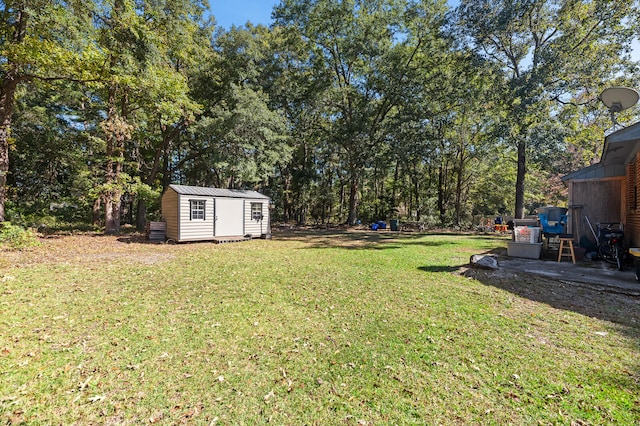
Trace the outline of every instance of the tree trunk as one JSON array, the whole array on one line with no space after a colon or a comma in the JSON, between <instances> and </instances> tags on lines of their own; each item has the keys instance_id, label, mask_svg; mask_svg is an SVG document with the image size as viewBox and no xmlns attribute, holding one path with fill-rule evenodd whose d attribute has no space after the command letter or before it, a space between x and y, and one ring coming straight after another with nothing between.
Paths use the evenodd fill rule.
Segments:
<instances>
[{"instance_id":1,"label":"tree trunk","mask_svg":"<svg viewBox=\"0 0 640 426\"><path fill-rule=\"evenodd\" d=\"M122 198L122 192L120 178L123 170L124 154L124 143L128 136L129 132L128 125L125 119L118 114L116 105L118 88L117 84L113 83L109 89L107 119L105 120L104 127L107 145L106 150L107 159L106 166L106 184L107 188L104 195L105 199L105 233L109 235L119 234L120 229ZM126 105L126 95L123 104Z\"/></svg>"},{"instance_id":2,"label":"tree trunk","mask_svg":"<svg viewBox=\"0 0 640 426\"><path fill-rule=\"evenodd\" d=\"M288 167L281 169L282 182L283 196L283 208L284 218L285 222L292 220L294 216L294 202L292 199L292 194L291 175L290 170Z\"/></svg>"},{"instance_id":3,"label":"tree trunk","mask_svg":"<svg viewBox=\"0 0 640 426\"><path fill-rule=\"evenodd\" d=\"M9 169L9 141L11 130L13 109L15 104L15 93L17 86L21 80L19 73L18 66L11 62L9 62L5 65L7 70L2 80L0 88L0 222L5 222L5 208L7 176ZM14 31L11 40L4 40L2 44L15 45L22 43L25 37L28 15L23 9L27 6L24 2L23 4L15 7L20 9L17 13L17 19L14 25Z\"/></svg>"},{"instance_id":4,"label":"tree trunk","mask_svg":"<svg viewBox=\"0 0 640 426\"><path fill-rule=\"evenodd\" d=\"M400 167L400 161L396 160L393 180L392 189L392 193L391 197L393 204L393 208L395 209L398 204L398 194L397 196L398 188L399 175Z\"/></svg>"},{"instance_id":5,"label":"tree trunk","mask_svg":"<svg viewBox=\"0 0 640 426\"><path fill-rule=\"evenodd\" d=\"M136 221L136 227L139 232L145 231L146 227L146 216L147 210L145 200L139 199L137 204Z\"/></svg>"},{"instance_id":6,"label":"tree trunk","mask_svg":"<svg viewBox=\"0 0 640 426\"><path fill-rule=\"evenodd\" d=\"M153 164L148 176L147 176L144 181L148 186L153 186L163 164L163 155L167 158L172 142L178 137L179 133L175 127L169 130L167 126L161 126L162 134L162 144L155 149ZM146 201L142 199L139 199L137 204L136 215L136 229L141 232L146 230L146 216L147 212ZM163 193L165 188L163 184Z\"/></svg>"},{"instance_id":7,"label":"tree trunk","mask_svg":"<svg viewBox=\"0 0 640 426\"><path fill-rule=\"evenodd\" d=\"M101 205L102 201L100 196L98 196L94 202L92 210L92 224L97 227L100 223L101 211Z\"/></svg>"},{"instance_id":8,"label":"tree trunk","mask_svg":"<svg viewBox=\"0 0 640 426\"><path fill-rule=\"evenodd\" d=\"M526 165L526 142L522 140L518 142L517 148L518 152L517 161L517 173L515 199L515 219L522 219L524 216L524 197L525 187Z\"/></svg>"},{"instance_id":9,"label":"tree trunk","mask_svg":"<svg viewBox=\"0 0 640 426\"><path fill-rule=\"evenodd\" d=\"M341 224L344 217L344 208L346 195L345 190L346 183L342 177L341 175L340 180L340 197L339 218Z\"/></svg>"},{"instance_id":10,"label":"tree trunk","mask_svg":"<svg viewBox=\"0 0 640 426\"><path fill-rule=\"evenodd\" d=\"M359 188L358 184L358 180L357 173L353 167L351 171L350 184L349 206L348 221L348 225L352 226L356 224L357 218L357 211L359 198L358 195Z\"/></svg>"},{"instance_id":11,"label":"tree trunk","mask_svg":"<svg viewBox=\"0 0 640 426\"><path fill-rule=\"evenodd\" d=\"M446 198L445 182L446 178L444 165L439 166L438 179L438 191L437 189L438 196L437 205L441 224L444 225L446 217L445 196Z\"/></svg>"},{"instance_id":12,"label":"tree trunk","mask_svg":"<svg viewBox=\"0 0 640 426\"><path fill-rule=\"evenodd\" d=\"M9 140L11 129L13 108L15 103L15 92L19 79L15 70L13 70L6 74L3 80L0 95L0 222L5 221L5 210L6 190L7 176L9 169Z\"/></svg>"},{"instance_id":13,"label":"tree trunk","mask_svg":"<svg viewBox=\"0 0 640 426\"><path fill-rule=\"evenodd\" d=\"M417 222L421 222L421 206L420 187L420 183L417 175L417 171L415 169L413 179L413 189L415 205L415 213L416 211L415 219Z\"/></svg>"},{"instance_id":14,"label":"tree trunk","mask_svg":"<svg viewBox=\"0 0 640 426\"><path fill-rule=\"evenodd\" d=\"M455 226L460 226L462 213L461 211L462 207L462 202L463 182L464 178L465 156L464 148L463 143L461 143L458 161L458 166L456 176L455 204L454 210L455 222Z\"/></svg>"}]
</instances>

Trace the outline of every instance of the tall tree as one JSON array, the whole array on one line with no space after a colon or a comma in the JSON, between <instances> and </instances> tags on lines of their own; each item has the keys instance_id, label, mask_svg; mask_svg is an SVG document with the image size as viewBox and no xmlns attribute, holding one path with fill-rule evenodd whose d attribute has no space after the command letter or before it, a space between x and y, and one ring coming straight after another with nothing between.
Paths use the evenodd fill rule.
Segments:
<instances>
[{"instance_id":1,"label":"tall tree","mask_svg":"<svg viewBox=\"0 0 640 426\"><path fill-rule=\"evenodd\" d=\"M320 0L311 2L302 0L283 0L275 10L276 24L297 29L313 53L312 60L315 68L331 77L331 88L325 95L326 115L331 118L330 138L343 156L349 180L349 205L347 222L352 225L356 223L363 173L367 164L378 151L385 138L382 128L386 120L398 105L417 53L433 47L433 39L437 40L446 8L443 3L438 3L385 0L364 1L358 0Z\"/></svg>"},{"instance_id":2,"label":"tall tree","mask_svg":"<svg viewBox=\"0 0 640 426\"><path fill-rule=\"evenodd\" d=\"M198 50L193 44L196 40L192 34L199 29L194 24L202 15L204 8L200 1L141 2L130 0L116 0L102 3L96 8L98 41L105 58L100 80L95 86L98 95L104 104L105 118L100 124L106 148L106 155L102 196L105 213L105 233L119 233L122 210L122 198L126 184L130 181L131 173L123 167L130 151L127 147L134 138L138 120L150 119L161 126L172 125L192 116L199 106L187 96L189 90L186 77L180 68L187 60L189 54L197 54Z\"/></svg>"},{"instance_id":3,"label":"tall tree","mask_svg":"<svg viewBox=\"0 0 640 426\"><path fill-rule=\"evenodd\" d=\"M257 189L266 184L278 164L285 164L291 156L286 121L282 110L272 106L268 93L263 90L265 69L271 49L271 35L266 27L249 25L245 28L235 27L228 31L219 31L214 40L214 53L193 79L194 95L204 106L202 115L190 133L184 155L174 166L183 168L183 174L191 182L228 188L251 187Z\"/></svg>"},{"instance_id":4,"label":"tall tree","mask_svg":"<svg viewBox=\"0 0 640 426\"><path fill-rule=\"evenodd\" d=\"M16 91L20 84L27 82L49 81L77 77L81 74L80 59L83 52L95 53L91 46L81 34L89 23L90 15L86 12L83 2L48 0L16 1L6 0L0 3L0 82L0 222L5 220L5 207L7 174L9 170L9 149L12 142L11 138L12 116L14 111ZM83 68L89 70L91 66L88 60Z\"/></svg>"},{"instance_id":5,"label":"tall tree","mask_svg":"<svg viewBox=\"0 0 640 426\"><path fill-rule=\"evenodd\" d=\"M515 188L515 216L521 218L524 212L529 129L550 118L549 99L560 99L578 88L594 86L586 83L613 77L619 57L629 52L637 8L635 0L462 0L458 10L458 22L464 34L470 37L470 43L478 52L496 63L503 71L501 84L497 81L494 89L509 112L505 119L508 127L504 137L511 141L517 152L517 176Z\"/></svg>"},{"instance_id":6,"label":"tall tree","mask_svg":"<svg viewBox=\"0 0 640 426\"><path fill-rule=\"evenodd\" d=\"M77 122L74 107L83 96L81 85L73 83L62 84L58 83L49 87L40 83L35 86L26 83L19 88L13 119L12 134L12 148L10 152L10 171L7 182L16 199L20 200L18 213L30 213L49 214L51 206L57 206L56 213L64 213L65 219L82 222L87 220L87 210L90 200L89 192L99 181L94 180L90 173L91 153L101 148L96 145L97 140L88 137L83 127L83 123ZM11 210L7 209L7 216L13 218ZM12 206L11 199L7 198L7 205Z\"/></svg>"}]
</instances>

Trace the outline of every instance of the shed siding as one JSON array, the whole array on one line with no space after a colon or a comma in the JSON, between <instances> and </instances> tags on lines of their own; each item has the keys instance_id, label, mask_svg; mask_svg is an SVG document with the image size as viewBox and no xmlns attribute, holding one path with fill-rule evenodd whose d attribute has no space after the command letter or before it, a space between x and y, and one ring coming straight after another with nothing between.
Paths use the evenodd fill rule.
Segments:
<instances>
[{"instance_id":1,"label":"shed siding","mask_svg":"<svg viewBox=\"0 0 640 426\"><path fill-rule=\"evenodd\" d=\"M178 194L173 190L169 188L165 192L162 197L162 218L166 223L166 235L167 239L172 239L178 242L179 232L178 201Z\"/></svg>"},{"instance_id":2,"label":"shed siding","mask_svg":"<svg viewBox=\"0 0 640 426\"><path fill-rule=\"evenodd\" d=\"M253 237L260 237L269 233L269 198L255 191L227 190L216 188L192 187L177 185L170 185L162 196L162 217L167 225L166 237L179 242L212 240L219 236L229 236L231 231L234 235L249 235ZM204 219L191 219L191 201L205 201ZM215 229L216 215L223 222L218 224L224 227L224 214L233 214L231 210L235 211L235 217L240 221L228 223L229 229ZM262 207L263 220L252 220L252 203L259 203ZM216 211L217 204L226 210L219 215Z\"/></svg>"},{"instance_id":3,"label":"shed siding","mask_svg":"<svg viewBox=\"0 0 640 426\"><path fill-rule=\"evenodd\" d=\"M180 222L179 237L177 241L188 241L209 240L213 238L214 222L214 202L212 197L185 195L179 195L179 214ZM205 200L205 220L191 220L190 200Z\"/></svg>"},{"instance_id":4,"label":"shed siding","mask_svg":"<svg viewBox=\"0 0 640 426\"><path fill-rule=\"evenodd\" d=\"M245 236L247 233L253 237L260 237L263 235L268 233L269 215L269 205L268 200L260 199L246 199L244 209ZM263 217L262 221L257 221L252 219L252 203L260 203L262 206L262 213Z\"/></svg>"},{"instance_id":5,"label":"shed siding","mask_svg":"<svg viewBox=\"0 0 640 426\"><path fill-rule=\"evenodd\" d=\"M582 205L580 212L581 218L573 218L572 221L576 228L572 230L573 234L578 238L585 236L592 240L594 239L584 217L587 217L595 230L597 223L612 223L624 221L625 202L623 192L625 178L621 177L601 180L578 180L570 182L570 194L569 205Z\"/></svg>"}]
</instances>

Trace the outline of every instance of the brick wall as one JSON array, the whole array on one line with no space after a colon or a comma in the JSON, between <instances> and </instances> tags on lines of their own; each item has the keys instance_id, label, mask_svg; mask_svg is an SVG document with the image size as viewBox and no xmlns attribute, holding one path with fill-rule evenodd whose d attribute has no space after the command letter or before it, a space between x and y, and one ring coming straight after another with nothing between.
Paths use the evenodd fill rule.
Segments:
<instances>
[{"instance_id":1,"label":"brick wall","mask_svg":"<svg viewBox=\"0 0 640 426\"><path fill-rule=\"evenodd\" d=\"M634 161L626 166L626 213L625 234L626 242L629 247L636 247L640 246L640 200L638 197L638 184L640 181L640 155L636 154Z\"/></svg>"}]
</instances>

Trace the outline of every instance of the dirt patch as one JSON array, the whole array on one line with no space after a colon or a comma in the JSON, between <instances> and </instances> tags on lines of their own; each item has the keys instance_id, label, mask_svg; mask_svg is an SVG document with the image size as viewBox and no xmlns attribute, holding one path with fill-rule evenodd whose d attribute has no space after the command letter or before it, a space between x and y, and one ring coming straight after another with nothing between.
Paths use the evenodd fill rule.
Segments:
<instances>
[{"instance_id":1,"label":"dirt patch","mask_svg":"<svg viewBox=\"0 0 640 426\"><path fill-rule=\"evenodd\" d=\"M142 235L136 235L127 237L107 236L92 234L84 234L82 235L64 236L43 238L39 247L21 251L5 251L1 252L0 268L17 267L37 264L82 263L108 263L117 261L152 264L169 260L175 257L176 246L171 246L164 244L148 244Z\"/></svg>"}]
</instances>

